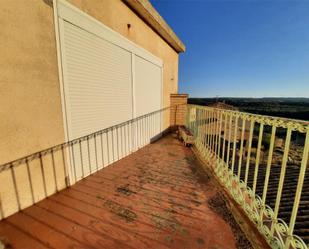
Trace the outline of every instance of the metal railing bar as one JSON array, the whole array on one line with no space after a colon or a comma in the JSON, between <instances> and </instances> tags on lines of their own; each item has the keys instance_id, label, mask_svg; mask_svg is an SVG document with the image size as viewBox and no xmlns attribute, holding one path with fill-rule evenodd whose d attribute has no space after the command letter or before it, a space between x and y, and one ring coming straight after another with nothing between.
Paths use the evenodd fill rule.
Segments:
<instances>
[{"instance_id":1,"label":"metal railing bar","mask_svg":"<svg viewBox=\"0 0 309 249\"><path fill-rule=\"evenodd\" d=\"M224 115L224 126L223 139L222 154L222 160L225 161L225 153L226 141L226 137L227 121L227 113L223 113Z\"/></svg>"},{"instance_id":2,"label":"metal railing bar","mask_svg":"<svg viewBox=\"0 0 309 249\"><path fill-rule=\"evenodd\" d=\"M125 140L124 133L125 127L121 127L120 133L121 137L121 153L122 157L126 155L125 147L125 143L124 138Z\"/></svg>"},{"instance_id":3,"label":"metal railing bar","mask_svg":"<svg viewBox=\"0 0 309 249\"><path fill-rule=\"evenodd\" d=\"M55 162L54 153L52 149L51 155L51 159L52 163L53 173L55 185L56 191L54 192L58 192L57 176L56 173Z\"/></svg>"},{"instance_id":4,"label":"metal railing bar","mask_svg":"<svg viewBox=\"0 0 309 249\"><path fill-rule=\"evenodd\" d=\"M33 188L33 184L30 171L29 167L29 163L27 159L26 161L26 165L27 175L29 183L30 190L31 194L32 203L35 203L34 194Z\"/></svg>"},{"instance_id":5,"label":"metal railing bar","mask_svg":"<svg viewBox=\"0 0 309 249\"><path fill-rule=\"evenodd\" d=\"M102 167L104 167L104 155L103 140L103 136L104 135L100 134L100 141L101 149L101 153Z\"/></svg>"},{"instance_id":6,"label":"metal railing bar","mask_svg":"<svg viewBox=\"0 0 309 249\"><path fill-rule=\"evenodd\" d=\"M236 115L235 120L234 134L233 145L232 160L231 170L233 174L234 172L235 159L236 149L236 142L237 136L238 122L238 118Z\"/></svg>"},{"instance_id":7,"label":"metal railing bar","mask_svg":"<svg viewBox=\"0 0 309 249\"><path fill-rule=\"evenodd\" d=\"M209 136L210 134L210 150L213 151L213 141L214 125L214 120L213 115L214 117L214 112L215 111L211 110L210 115L210 124L209 122L210 131Z\"/></svg>"},{"instance_id":8,"label":"metal railing bar","mask_svg":"<svg viewBox=\"0 0 309 249\"><path fill-rule=\"evenodd\" d=\"M263 124L260 124L259 130L258 145L256 153L255 168L253 183L253 192L254 196L256 192L257 178L258 180L259 167L260 155L262 142L264 126Z\"/></svg>"},{"instance_id":9,"label":"metal railing bar","mask_svg":"<svg viewBox=\"0 0 309 249\"><path fill-rule=\"evenodd\" d=\"M212 145L212 134L211 136L212 130L212 110L209 110L209 116L207 122L208 120L208 132L209 142L208 146L211 151Z\"/></svg>"},{"instance_id":10,"label":"metal railing bar","mask_svg":"<svg viewBox=\"0 0 309 249\"><path fill-rule=\"evenodd\" d=\"M43 155L50 153L53 148L54 151L59 150L61 150L62 146L70 146L74 144L79 143L82 139L83 141L94 136L95 133L97 135L105 133L115 128L116 127L124 126L138 120L142 119L147 115L153 115L160 112L170 109L170 107L166 107L152 112L145 115L140 116L113 126L108 127L89 134L84 136L79 137L66 142L61 143L43 150L35 152L17 159L15 159L9 162L4 163L0 165L0 172L13 166L18 166L15 164L20 164L25 163L26 158L30 161L33 159L38 158L40 153Z\"/></svg>"},{"instance_id":11,"label":"metal railing bar","mask_svg":"<svg viewBox=\"0 0 309 249\"><path fill-rule=\"evenodd\" d=\"M201 148L205 147L204 146L204 129L203 124L205 120L204 119L204 113L202 109L200 112L200 119L199 126L200 142Z\"/></svg>"},{"instance_id":12,"label":"metal railing bar","mask_svg":"<svg viewBox=\"0 0 309 249\"><path fill-rule=\"evenodd\" d=\"M111 160L110 155L110 148L109 144L110 146L109 139L109 131L111 130L109 130L104 134L106 134L107 148L107 154L108 160L108 164L110 164L110 158Z\"/></svg>"},{"instance_id":13,"label":"metal railing bar","mask_svg":"<svg viewBox=\"0 0 309 249\"><path fill-rule=\"evenodd\" d=\"M271 228L271 234L273 235L275 230L275 226L277 223L278 214L280 205L282 192L283 188L284 178L285 178L286 168L288 156L290 143L292 129L291 131L290 127L287 131L286 137L285 144L284 152L282 161L281 170L278 188L277 193L276 201L275 205L273 221Z\"/></svg>"},{"instance_id":14,"label":"metal railing bar","mask_svg":"<svg viewBox=\"0 0 309 249\"><path fill-rule=\"evenodd\" d=\"M210 125L211 129L211 133L210 131L211 137L211 144L210 148L211 146L211 151L214 151L214 138L213 140L215 130L213 129L215 128L214 121L215 123L214 118L214 111L212 111L211 114L211 127Z\"/></svg>"},{"instance_id":15,"label":"metal railing bar","mask_svg":"<svg viewBox=\"0 0 309 249\"><path fill-rule=\"evenodd\" d=\"M205 146L204 155L207 152L206 149L208 146L209 130L208 112L207 110L203 110L204 112L205 117L204 124L205 124L204 129L204 134L205 134L203 139L204 141L204 148Z\"/></svg>"},{"instance_id":16,"label":"metal railing bar","mask_svg":"<svg viewBox=\"0 0 309 249\"><path fill-rule=\"evenodd\" d=\"M75 164L76 166L75 161L74 150L73 146L75 145L71 145L71 151L70 156L72 160L73 164L73 170L75 183L77 180L76 168Z\"/></svg>"},{"instance_id":17,"label":"metal railing bar","mask_svg":"<svg viewBox=\"0 0 309 249\"><path fill-rule=\"evenodd\" d=\"M112 127L111 130L111 138L112 146L111 144L112 150L113 160L113 164L115 161L115 150L114 145L115 147L114 142L114 127Z\"/></svg>"},{"instance_id":18,"label":"metal railing bar","mask_svg":"<svg viewBox=\"0 0 309 249\"><path fill-rule=\"evenodd\" d=\"M82 146L81 145L82 141L79 141L79 150L81 163L82 177L84 177L85 176L84 171L84 164L82 152ZM74 157L74 154L73 155Z\"/></svg>"},{"instance_id":19,"label":"metal railing bar","mask_svg":"<svg viewBox=\"0 0 309 249\"><path fill-rule=\"evenodd\" d=\"M250 129L248 145L247 157L245 173L245 183L247 187L248 184L248 179L249 169L251 157L251 152L252 142L253 134L254 122L255 121L251 120L250 125Z\"/></svg>"},{"instance_id":20,"label":"metal railing bar","mask_svg":"<svg viewBox=\"0 0 309 249\"><path fill-rule=\"evenodd\" d=\"M230 113L229 117L229 121L228 136L228 141L227 156L227 169L229 168L230 164L230 146L231 142L232 126L232 116Z\"/></svg>"},{"instance_id":21,"label":"metal railing bar","mask_svg":"<svg viewBox=\"0 0 309 249\"><path fill-rule=\"evenodd\" d=\"M11 175L13 183L15 195L17 203L18 211L21 210L20 196L19 193L17 185L16 176L15 172L14 167L10 167Z\"/></svg>"},{"instance_id":22,"label":"metal railing bar","mask_svg":"<svg viewBox=\"0 0 309 249\"><path fill-rule=\"evenodd\" d=\"M220 116L219 127L217 141L218 139L218 150L217 148L218 154L217 152L218 158L220 158L221 142L221 137L222 125L222 121L223 115L221 111L220 112Z\"/></svg>"},{"instance_id":23,"label":"metal railing bar","mask_svg":"<svg viewBox=\"0 0 309 249\"><path fill-rule=\"evenodd\" d=\"M146 116L143 120L142 118L142 124L143 124L142 128L143 136L143 147L146 143L146 139L147 139L145 127L146 127L146 118L145 120Z\"/></svg>"},{"instance_id":24,"label":"metal railing bar","mask_svg":"<svg viewBox=\"0 0 309 249\"><path fill-rule=\"evenodd\" d=\"M61 146L62 159L63 165L63 170L65 178L65 186L68 187L69 185L69 181L68 183L69 179L69 175L67 171L68 168L66 164L65 156L64 152L64 148L65 147ZM40 166L43 167L43 165Z\"/></svg>"},{"instance_id":25,"label":"metal railing bar","mask_svg":"<svg viewBox=\"0 0 309 249\"><path fill-rule=\"evenodd\" d=\"M43 165L42 156L40 152L39 160L41 173L42 174L42 178L43 186L45 197L47 197L46 181L45 175L45 171Z\"/></svg>"},{"instance_id":26,"label":"metal railing bar","mask_svg":"<svg viewBox=\"0 0 309 249\"><path fill-rule=\"evenodd\" d=\"M263 192L262 197L262 203L261 213L260 215L262 220L263 218L264 212L266 200L270 174L272 161L273 155L274 144L275 140L276 128L275 126L272 126L271 138L270 142L269 151L267 162L265 177L264 184Z\"/></svg>"},{"instance_id":27,"label":"metal railing bar","mask_svg":"<svg viewBox=\"0 0 309 249\"><path fill-rule=\"evenodd\" d=\"M303 153L300 170L298 180L296 193L295 195L293 207L290 219L289 228L287 234L288 235L285 246L285 249L289 248L292 241L292 237L294 229L300 202L303 187L303 183L304 183L307 166L309 150L309 130L308 128L306 135L305 144L304 148Z\"/></svg>"},{"instance_id":28,"label":"metal railing bar","mask_svg":"<svg viewBox=\"0 0 309 249\"><path fill-rule=\"evenodd\" d=\"M216 143L215 145L216 139L215 140L216 136L217 121L216 116L217 112L215 110L213 113L213 124L212 128L213 126L212 139L212 145L213 143L212 150L214 154L216 149Z\"/></svg>"},{"instance_id":29,"label":"metal railing bar","mask_svg":"<svg viewBox=\"0 0 309 249\"><path fill-rule=\"evenodd\" d=\"M94 137L93 141L94 139L95 154L96 167L96 171L98 171L99 168L98 163L97 147L97 138L96 140L97 136L95 133Z\"/></svg>"},{"instance_id":30,"label":"metal railing bar","mask_svg":"<svg viewBox=\"0 0 309 249\"><path fill-rule=\"evenodd\" d=\"M244 140L245 124L246 123L245 119L242 119L241 138L239 154L238 159L239 160L238 163L238 171L237 173L238 179L240 182L241 171L242 165L243 149Z\"/></svg>"},{"instance_id":31,"label":"metal railing bar","mask_svg":"<svg viewBox=\"0 0 309 249\"><path fill-rule=\"evenodd\" d=\"M220 115L218 115L222 112L219 113L219 112L219 111L215 113L217 113L216 124L217 124L216 127L215 144L216 142L215 151L215 155L217 155L219 143L218 139L220 131L219 132L220 120Z\"/></svg>"},{"instance_id":32,"label":"metal railing bar","mask_svg":"<svg viewBox=\"0 0 309 249\"><path fill-rule=\"evenodd\" d=\"M210 110L207 110L207 147L210 148L210 129L211 131L210 124Z\"/></svg>"},{"instance_id":33,"label":"metal railing bar","mask_svg":"<svg viewBox=\"0 0 309 249\"><path fill-rule=\"evenodd\" d=\"M0 220L4 218L4 213L3 204L1 203L3 203L0 195Z\"/></svg>"},{"instance_id":34,"label":"metal railing bar","mask_svg":"<svg viewBox=\"0 0 309 249\"><path fill-rule=\"evenodd\" d=\"M91 158L89 144L89 136L86 141L87 141L87 147L88 159L88 163L90 175L92 173L91 162Z\"/></svg>"}]
</instances>

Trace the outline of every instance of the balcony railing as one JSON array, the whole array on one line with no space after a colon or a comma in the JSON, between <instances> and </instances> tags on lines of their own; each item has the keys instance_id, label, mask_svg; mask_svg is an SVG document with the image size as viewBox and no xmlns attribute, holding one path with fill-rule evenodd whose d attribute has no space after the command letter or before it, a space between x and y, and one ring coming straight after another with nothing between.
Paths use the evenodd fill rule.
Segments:
<instances>
[{"instance_id":1,"label":"balcony railing","mask_svg":"<svg viewBox=\"0 0 309 249\"><path fill-rule=\"evenodd\" d=\"M170 107L161 109L127 121L69 141L4 164L0 165L0 220L28 207L53 194L96 172L104 167L113 163L141 148L159 138L164 131L166 124L163 123L169 120Z\"/></svg>"},{"instance_id":2,"label":"balcony railing","mask_svg":"<svg viewBox=\"0 0 309 249\"><path fill-rule=\"evenodd\" d=\"M309 241L309 178L307 174L309 142L309 126L308 122L251 114L196 105L188 105L186 121L186 125L195 137L197 150L201 156L210 167L221 183L232 197L239 203L247 215L265 237L272 248L290 248L307 249Z\"/></svg>"},{"instance_id":3,"label":"balcony railing","mask_svg":"<svg viewBox=\"0 0 309 249\"><path fill-rule=\"evenodd\" d=\"M309 140L309 126L308 122L277 118L193 105L187 106L186 124L196 139L196 148L201 156L233 198L238 202L266 239L272 248L293 248L306 249L309 241L309 179L307 175ZM4 218L37 202L63 189L79 180L128 155L147 144L160 135L164 129L163 120L169 120L171 108L165 108L128 121L44 150L0 166L1 193L0 198L0 219Z\"/></svg>"}]
</instances>

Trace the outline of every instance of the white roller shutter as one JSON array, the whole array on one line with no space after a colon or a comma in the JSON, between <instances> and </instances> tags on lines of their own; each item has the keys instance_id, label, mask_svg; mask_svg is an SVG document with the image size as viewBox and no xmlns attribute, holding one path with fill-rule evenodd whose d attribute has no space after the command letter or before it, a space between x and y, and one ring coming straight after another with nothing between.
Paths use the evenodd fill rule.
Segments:
<instances>
[{"instance_id":1,"label":"white roller shutter","mask_svg":"<svg viewBox=\"0 0 309 249\"><path fill-rule=\"evenodd\" d=\"M64 35L66 74L66 90L67 108L70 122L69 139L74 139L117 124L128 120L132 118L132 88L131 53L88 32L65 21L64 24Z\"/></svg>"},{"instance_id":2,"label":"white roller shutter","mask_svg":"<svg viewBox=\"0 0 309 249\"><path fill-rule=\"evenodd\" d=\"M138 117L150 113L155 112L160 110L162 101L161 97L162 93L162 68L154 64L143 58L136 56L135 59L134 92L135 114ZM162 118L160 112L157 112L146 118L139 121L138 126L142 126L142 129L147 129L147 132L142 133L138 139L137 137L137 147L140 148L149 143L161 132L161 122Z\"/></svg>"},{"instance_id":3,"label":"white roller shutter","mask_svg":"<svg viewBox=\"0 0 309 249\"><path fill-rule=\"evenodd\" d=\"M126 121L132 119L133 114L132 99L132 76L131 53L107 41L68 22L63 21L63 34L65 73L65 92L68 126L68 139L72 140L118 124ZM101 167L123 157L118 151L119 139L120 130L116 129L103 134L102 141L103 145L101 145L101 138L93 138L74 145L71 154L74 170L76 180L80 179L95 171L98 167L98 163ZM95 150L101 146L105 147L105 150ZM105 157L107 162L98 161Z\"/></svg>"},{"instance_id":4,"label":"white roller shutter","mask_svg":"<svg viewBox=\"0 0 309 249\"><path fill-rule=\"evenodd\" d=\"M121 127L114 127L119 124L154 111L161 109L162 61L145 50L110 29L99 22L63 0L57 0L57 13L59 33L61 71L63 78L63 88L62 97L66 123L68 140L73 140L112 126L112 128L107 131L80 141L71 146L68 153L71 167L70 178L74 182L123 157L150 142L152 138L159 134L161 130L161 114L157 113L143 118Z\"/></svg>"},{"instance_id":5,"label":"white roller shutter","mask_svg":"<svg viewBox=\"0 0 309 249\"><path fill-rule=\"evenodd\" d=\"M158 66L136 55L135 60L135 82L134 86L135 92L135 106L136 106L135 110L136 116L141 116L151 112L156 111L161 109L161 85L162 69Z\"/></svg>"}]
</instances>

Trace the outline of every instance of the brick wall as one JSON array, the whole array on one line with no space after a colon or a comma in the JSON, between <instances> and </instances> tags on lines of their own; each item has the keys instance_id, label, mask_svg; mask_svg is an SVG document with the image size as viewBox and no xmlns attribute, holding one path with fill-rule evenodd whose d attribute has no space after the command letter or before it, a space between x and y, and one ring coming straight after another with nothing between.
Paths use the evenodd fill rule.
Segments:
<instances>
[{"instance_id":1,"label":"brick wall","mask_svg":"<svg viewBox=\"0 0 309 249\"><path fill-rule=\"evenodd\" d=\"M183 125L185 125L185 123L187 104L188 94L171 94L170 97L171 114L170 117L170 124L172 128L176 126Z\"/></svg>"}]
</instances>

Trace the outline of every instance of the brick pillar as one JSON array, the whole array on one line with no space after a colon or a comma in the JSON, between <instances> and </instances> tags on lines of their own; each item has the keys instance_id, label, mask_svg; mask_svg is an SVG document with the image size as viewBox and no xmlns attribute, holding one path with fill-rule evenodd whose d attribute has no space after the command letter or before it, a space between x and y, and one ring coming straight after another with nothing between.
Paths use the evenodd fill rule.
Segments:
<instances>
[{"instance_id":1,"label":"brick pillar","mask_svg":"<svg viewBox=\"0 0 309 249\"><path fill-rule=\"evenodd\" d=\"M171 105L170 114L170 125L172 129L175 128L177 128L177 126L184 125L185 125L186 113L187 104L188 94L171 94L170 97L170 107Z\"/></svg>"}]
</instances>

